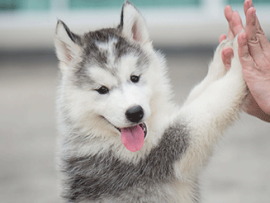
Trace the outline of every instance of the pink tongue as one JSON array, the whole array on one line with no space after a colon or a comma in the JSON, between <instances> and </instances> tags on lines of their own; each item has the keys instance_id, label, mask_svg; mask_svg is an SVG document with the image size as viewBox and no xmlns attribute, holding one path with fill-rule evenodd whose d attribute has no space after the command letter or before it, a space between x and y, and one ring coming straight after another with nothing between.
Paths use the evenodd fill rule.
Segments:
<instances>
[{"instance_id":1,"label":"pink tongue","mask_svg":"<svg viewBox=\"0 0 270 203\"><path fill-rule=\"evenodd\" d=\"M135 126L121 129L121 138L122 142L126 148L130 151L135 152L141 149L143 145L144 141L144 132L140 126L138 125Z\"/></svg>"}]
</instances>

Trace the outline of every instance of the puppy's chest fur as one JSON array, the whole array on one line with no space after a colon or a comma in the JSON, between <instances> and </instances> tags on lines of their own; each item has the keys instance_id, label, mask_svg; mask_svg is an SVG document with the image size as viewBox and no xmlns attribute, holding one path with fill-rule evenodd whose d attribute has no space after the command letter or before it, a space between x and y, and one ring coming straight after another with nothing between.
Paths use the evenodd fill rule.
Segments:
<instances>
[{"instance_id":1,"label":"puppy's chest fur","mask_svg":"<svg viewBox=\"0 0 270 203\"><path fill-rule=\"evenodd\" d=\"M150 202L159 196L159 201L166 196L166 190L162 189L166 185L172 185L175 183L174 166L175 162L181 158L181 154L185 151L189 141L185 127L178 124L168 128L165 132L158 145L152 149L148 155L140 160L138 163L126 162L115 157L112 152L93 155L85 157L77 157L63 158L63 171L67 177L65 186L67 189L64 195L64 197L70 201L80 202L85 201L98 201L117 198L119 199L115 202L120 202L121 198L127 202L144 202L138 200L141 198L146 198Z\"/></svg>"}]
</instances>

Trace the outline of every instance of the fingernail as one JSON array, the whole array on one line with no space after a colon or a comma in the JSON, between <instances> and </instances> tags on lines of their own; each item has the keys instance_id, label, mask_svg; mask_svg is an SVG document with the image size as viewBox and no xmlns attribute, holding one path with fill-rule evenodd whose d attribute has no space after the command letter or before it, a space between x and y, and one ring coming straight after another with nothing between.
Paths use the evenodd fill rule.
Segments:
<instances>
[{"instance_id":1,"label":"fingernail","mask_svg":"<svg viewBox=\"0 0 270 203\"><path fill-rule=\"evenodd\" d=\"M249 8L250 7L254 6L253 5L253 2L251 0L247 0Z\"/></svg>"},{"instance_id":2,"label":"fingernail","mask_svg":"<svg viewBox=\"0 0 270 203\"><path fill-rule=\"evenodd\" d=\"M248 0L247 7L248 5L248 8L254 7L252 0Z\"/></svg>"},{"instance_id":3,"label":"fingernail","mask_svg":"<svg viewBox=\"0 0 270 203\"><path fill-rule=\"evenodd\" d=\"M251 1L249 0L247 0L247 6L250 7L251 7Z\"/></svg>"},{"instance_id":4,"label":"fingernail","mask_svg":"<svg viewBox=\"0 0 270 203\"><path fill-rule=\"evenodd\" d=\"M242 35L242 39L246 39L246 33L243 33Z\"/></svg>"}]
</instances>

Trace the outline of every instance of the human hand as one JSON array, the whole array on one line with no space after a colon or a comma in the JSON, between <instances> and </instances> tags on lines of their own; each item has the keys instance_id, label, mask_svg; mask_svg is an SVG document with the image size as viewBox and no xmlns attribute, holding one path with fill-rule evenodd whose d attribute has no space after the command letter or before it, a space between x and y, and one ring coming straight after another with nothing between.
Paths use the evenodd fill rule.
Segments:
<instances>
[{"instance_id":1,"label":"human hand","mask_svg":"<svg viewBox=\"0 0 270 203\"><path fill-rule=\"evenodd\" d=\"M257 17L251 0L246 0L244 3L244 9L246 17L246 26L244 32L239 34L238 38L239 46L238 52L239 54L241 65L242 63L243 76L248 86L251 93L247 97L243 105L243 109L249 114L257 117L263 120L270 122L270 52L270 45L261 27ZM227 20L229 24L228 38L232 38L236 36L243 28L240 16L237 12L233 12L230 6L226 6L224 12ZM222 52L222 56L223 62L228 71L230 67L231 57L233 56L233 52L231 48L227 47ZM226 38L226 35L220 35L220 42Z\"/></svg>"},{"instance_id":2,"label":"human hand","mask_svg":"<svg viewBox=\"0 0 270 203\"><path fill-rule=\"evenodd\" d=\"M231 7L228 5L227 5L224 10L224 14L228 22L229 26L228 31L228 38L231 40L233 40L236 36L238 34L244 29L242 23L242 21L237 11L233 11ZM231 59L233 56L233 50L231 47L227 47L222 50L222 59L225 66L227 70L229 70L231 66ZM220 42L226 39L227 37L224 33L223 35L220 36L219 41Z\"/></svg>"},{"instance_id":3,"label":"human hand","mask_svg":"<svg viewBox=\"0 0 270 203\"><path fill-rule=\"evenodd\" d=\"M246 23L245 32L239 35L239 51L238 49L241 65L242 63L243 76L246 82L249 89L255 100L260 107L266 114L270 115L270 44L263 31L261 27L258 19L256 15L256 9L254 8L251 0L246 0L244 6L245 13L246 17Z\"/></svg>"}]
</instances>

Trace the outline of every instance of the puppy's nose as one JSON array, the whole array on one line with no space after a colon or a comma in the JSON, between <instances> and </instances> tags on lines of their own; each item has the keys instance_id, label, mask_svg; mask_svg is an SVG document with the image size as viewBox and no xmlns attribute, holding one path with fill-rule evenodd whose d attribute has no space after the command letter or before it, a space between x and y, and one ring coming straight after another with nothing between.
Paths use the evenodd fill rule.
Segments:
<instances>
[{"instance_id":1,"label":"puppy's nose","mask_svg":"<svg viewBox=\"0 0 270 203\"><path fill-rule=\"evenodd\" d=\"M139 106L135 106L130 108L126 111L126 118L130 121L136 123L137 123L143 118L144 114L143 108L142 107L138 105Z\"/></svg>"}]
</instances>

